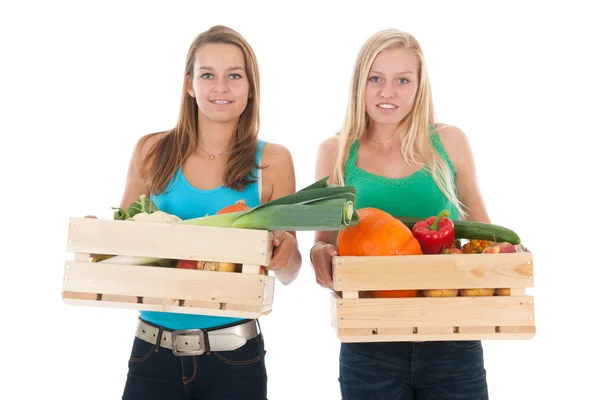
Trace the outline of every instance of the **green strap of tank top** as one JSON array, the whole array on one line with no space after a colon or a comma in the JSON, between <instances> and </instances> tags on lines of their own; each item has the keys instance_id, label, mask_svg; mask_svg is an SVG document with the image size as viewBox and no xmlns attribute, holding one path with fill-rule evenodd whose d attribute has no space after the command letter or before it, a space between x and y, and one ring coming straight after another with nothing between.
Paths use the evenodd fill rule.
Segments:
<instances>
[{"instance_id":1,"label":"green strap of tank top","mask_svg":"<svg viewBox=\"0 0 600 400\"><path fill-rule=\"evenodd\" d=\"M356 164L359 145L359 141L355 141L351 146L345 168L344 180L346 185L355 186L357 195L356 202L356 208L375 207L396 216L408 216L422 218L436 215L443 209L449 210L451 219L458 219L458 210L446 197L436 184L431 174L423 168L408 176L401 178L388 178L370 173L360 168ZM430 137L433 146L450 168L453 188L455 186L454 179L456 172L455 168L444 149L438 134L432 130Z\"/></svg>"}]
</instances>

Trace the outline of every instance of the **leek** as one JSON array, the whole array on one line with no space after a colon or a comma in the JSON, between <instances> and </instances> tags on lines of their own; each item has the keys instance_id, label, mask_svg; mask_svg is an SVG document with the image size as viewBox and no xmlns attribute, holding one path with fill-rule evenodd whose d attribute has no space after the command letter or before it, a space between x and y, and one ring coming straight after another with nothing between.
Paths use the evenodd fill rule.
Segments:
<instances>
[{"instance_id":1,"label":"leek","mask_svg":"<svg viewBox=\"0 0 600 400\"><path fill-rule=\"evenodd\" d=\"M185 220L179 223L192 225L274 230L309 231L323 231L340 230L356 224L358 217L354 209L354 205L356 196L354 187L327 186L327 177L293 194L276 199L247 210L232 213L208 216Z\"/></svg>"},{"instance_id":2,"label":"leek","mask_svg":"<svg viewBox=\"0 0 600 400\"><path fill-rule=\"evenodd\" d=\"M326 177L300 190L293 194L270 201L247 210L223 214L206 216L179 221L174 223L201 226L227 227L243 229L281 230L296 231L328 231L341 230L358 222L358 216L354 208L356 193L354 186L344 187L328 185ZM151 201L145 197L138 200L138 205L132 204L127 211L117 209L114 219L129 219L137 213L152 213L158 211ZM99 262L145 265L149 263L157 263L160 259L146 257L116 256Z\"/></svg>"},{"instance_id":3,"label":"leek","mask_svg":"<svg viewBox=\"0 0 600 400\"><path fill-rule=\"evenodd\" d=\"M98 261L94 261L97 263L113 264L130 265L142 265L146 266L169 267L173 267L177 264L173 261L175 260L156 258L152 257L134 256L126 256L123 255L119 256L114 256Z\"/></svg>"}]
</instances>

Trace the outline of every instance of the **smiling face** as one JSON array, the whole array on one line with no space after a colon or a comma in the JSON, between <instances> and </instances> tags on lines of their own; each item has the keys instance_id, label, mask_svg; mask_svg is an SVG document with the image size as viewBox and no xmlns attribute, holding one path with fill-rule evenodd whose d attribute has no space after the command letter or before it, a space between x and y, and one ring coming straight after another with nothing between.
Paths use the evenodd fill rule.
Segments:
<instances>
[{"instance_id":1,"label":"smiling face","mask_svg":"<svg viewBox=\"0 0 600 400\"><path fill-rule=\"evenodd\" d=\"M186 81L188 93L195 98L199 111L199 118L215 122L225 123L237 121L247 105L250 94L250 83L246 73L246 67L242 50L236 45L218 43L220 44L206 44L201 46L196 53L193 69L193 73Z\"/></svg>"},{"instance_id":2,"label":"smiling face","mask_svg":"<svg viewBox=\"0 0 600 400\"><path fill-rule=\"evenodd\" d=\"M365 90L365 97L366 111L369 117L369 124L375 127L379 125L398 125L408 114L413 106L418 87L418 80L419 62L415 53L404 48L397 47L381 51L376 57L368 74L368 80Z\"/></svg>"}]
</instances>

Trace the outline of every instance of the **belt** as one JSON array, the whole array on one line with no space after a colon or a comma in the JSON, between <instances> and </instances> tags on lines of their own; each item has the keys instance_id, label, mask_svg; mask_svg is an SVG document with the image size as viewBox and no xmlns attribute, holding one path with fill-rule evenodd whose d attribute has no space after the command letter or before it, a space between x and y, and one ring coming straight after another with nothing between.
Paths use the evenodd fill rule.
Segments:
<instances>
[{"instance_id":1,"label":"belt","mask_svg":"<svg viewBox=\"0 0 600 400\"><path fill-rule=\"evenodd\" d=\"M251 320L241 324L219 329L211 329L169 330L165 328L153 326L140 319L139 319L135 335L139 338L149 343L154 344L160 343L160 347L172 350L173 354L177 356L198 355L213 351L231 351L239 348L246 344L247 340L254 338L260 333L258 329L256 320Z\"/></svg>"}]
</instances>

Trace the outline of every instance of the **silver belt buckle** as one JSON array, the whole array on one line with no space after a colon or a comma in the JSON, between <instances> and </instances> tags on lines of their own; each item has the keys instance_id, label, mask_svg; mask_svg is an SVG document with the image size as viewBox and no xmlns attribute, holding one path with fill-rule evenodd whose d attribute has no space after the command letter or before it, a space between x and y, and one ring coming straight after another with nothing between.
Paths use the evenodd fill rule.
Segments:
<instances>
[{"instance_id":1,"label":"silver belt buckle","mask_svg":"<svg viewBox=\"0 0 600 400\"><path fill-rule=\"evenodd\" d=\"M192 330L175 330L171 332L172 347L172 351L175 356L202 355L207 351L206 342L207 334L202 330L194 329ZM199 350L183 351L179 351L177 348L177 337L183 337L187 336L191 339L198 340Z\"/></svg>"}]
</instances>

